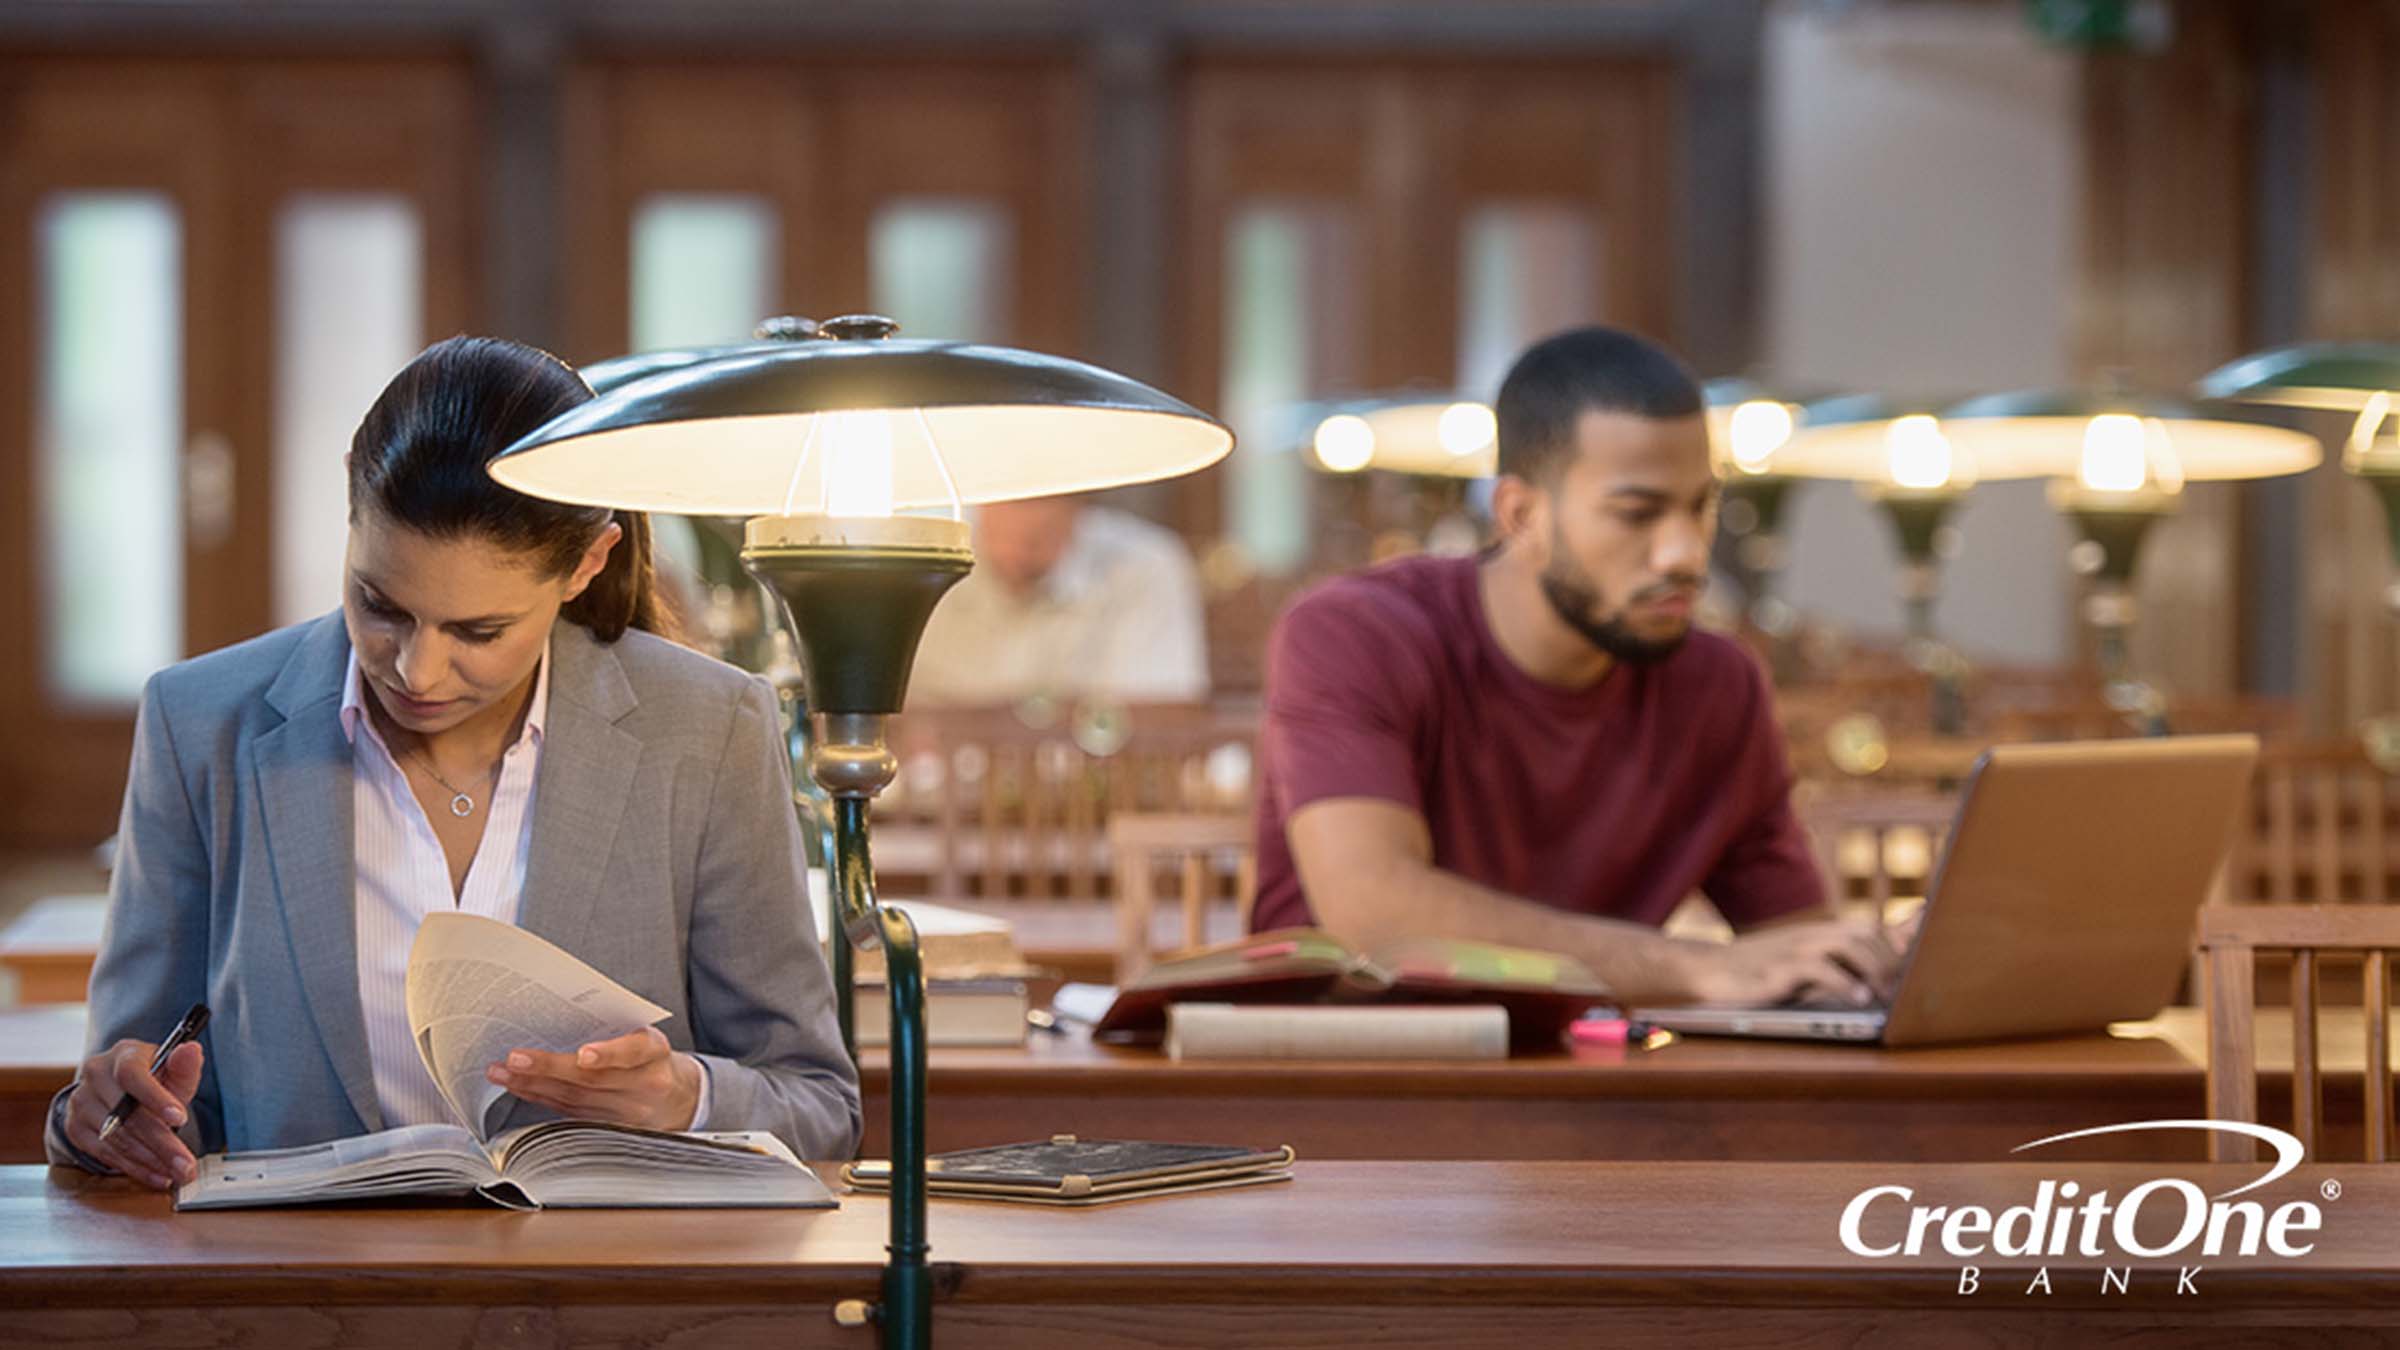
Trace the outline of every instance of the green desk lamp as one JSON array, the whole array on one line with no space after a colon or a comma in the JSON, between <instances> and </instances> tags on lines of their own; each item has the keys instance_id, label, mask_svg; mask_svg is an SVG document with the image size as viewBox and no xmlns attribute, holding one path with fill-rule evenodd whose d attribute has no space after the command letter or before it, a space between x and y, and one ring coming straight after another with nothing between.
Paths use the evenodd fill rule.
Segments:
<instances>
[{"instance_id":1,"label":"green desk lamp","mask_svg":"<svg viewBox=\"0 0 2400 1350\"><path fill-rule=\"evenodd\" d=\"M2241 358L2204 376L2194 388L2204 398L2354 414L2355 419L2345 446L2343 467L2373 489L2385 515L2388 540L2395 562L2400 562L2400 445L2381 433L2400 400L2400 342L2309 343L2274 349ZM2400 581L2385 589L2386 607L2400 616Z\"/></svg>"},{"instance_id":2,"label":"green desk lamp","mask_svg":"<svg viewBox=\"0 0 2400 1350\"><path fill-rule=\"evenodd\" d=\"M2084 603L2084 616L2095 632L2105 698L2144 735L2168 731L2164 697L2132 671L2128 635L2135 616L2132 580L2141 547L2154 524L2179 508L2186 482L2259 478L2304 471L2321 458L2314 439L2286 429L2216 418L2180 400L2112 386L2023 391L1972 398L1943 412L1952 440L1974 453L2037 469L2050 479L2049 499L2080 535L2072 560L2093 586Z\"/></svg>"},{"instance_id":3,"label":"green desk lamp","mask_svg":"<svg viewBox=\"0 0 2400 1350\"><path fill-rule=\"evenodd\" d=\"M853 316L823 322L813 336L672 368L618 386L528 435L491 462L493 478L527 495L624 509L748 518L744 563L777 593L801 651L814 731L810 770L834 800L834 912L848 940L832 942L835 994L848 1041L852 998L849 942L884 947L891 1016L892 1175L890 1255L875 1316L887 1347L924 1347L930 1340L932 1293L925 1232L925 999L916 932L904 913L877 905L868 836L867 805L898 770L884 737L886 720L900 709L921 630L941 595L973 566L965 504L1108 488L1190 473L1225 457L1233 435L1214 419L1144 384L1081 362L993 345L897 340L890 319Z\"/></svg>"},{"instance_id":4,"label":"green desk lamp","mask_svg":"<svg viewBox=\"0 0 2400 1350\"><path fill-rule=\"evenodd\" d=\"M1742 591L1743 606L1750 623L1772 641L1774 664L1780 673L1791 663L1785 645L1797 618L1775 591L1785 560L1784 514L1791 495L1804 479L1785 470L1776 456L1807 418L1806 404L1780 396L1747 379L1728 377L1708 381L1703 387L1705 414L1721 486L1720 529L1728 545L1729 572Z\"/></svg>"},{"instance_id":5,"label":"green desk lamp","mask_svg":"<svg viewBox=\"0 0 2400 1350\"><path fill-rule=\"evenodd\" d=\"M1876 395L1850 395L1813 402L1774 453L1775 472L1791 478L1849 479L1890 521L1902 559L1900 586L1908 656L1931 680L1931 728L1939 735L1958 735L1965 729L1964 660L1938 636L1933 614L1940 587L1943 526L1978 479L1997 476L1952 444L1928 403L1892 401Z\"/></svg>"}]
</instances>

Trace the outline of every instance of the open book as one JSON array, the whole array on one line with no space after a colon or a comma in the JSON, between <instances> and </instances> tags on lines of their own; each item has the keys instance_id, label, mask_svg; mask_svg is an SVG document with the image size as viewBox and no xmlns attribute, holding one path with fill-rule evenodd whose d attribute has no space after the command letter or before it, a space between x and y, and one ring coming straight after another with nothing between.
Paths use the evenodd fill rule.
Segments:
<instances>
[{"instance_id":1,"label":"open book","mask_svg":"<svg viewBox=\"0 0 2400 1350\"><path fill-rule=\"evenodd\" d=\"M765 1131L703 1133L662 1131L597 1121L552 1120L493 1135L508 1105L508 1092L484 1077L486 1067L519 1047L564 1052L656 1023L670 1014L533 933L480 916L450 911L427 917L412 947L405 985L407 1013L421 1059L458 1123L424 1124L294 1148L209 1155L177 1194L177 1209L203 1209L408 1195L480 1195L509 1206L832 1206L831 1194L779 1139Z\"/></svg>"},{"instance_id":2,"label":"open book","mask_svg":"<svg viewBox=\"0 0 2400 1350\"><path fill-rule=\"evenodd\" d=\"M1367 953L1356 952L1330 934L1310 927L1268 931L1158 962L1121 990L1093 1031L1105 1039L1151 1039L1165 1034L1169 1006L1176 1003L1293 1004L1374 1002L1497 1005L1507 1011L1510 1039L1519 1046L1554 1046L1569 1023L1589 1009L1612 1002L1610 991L1581 963L1562 955L1481 943L1426 938L1407 940Z\"/></svg>"}]
</instances>

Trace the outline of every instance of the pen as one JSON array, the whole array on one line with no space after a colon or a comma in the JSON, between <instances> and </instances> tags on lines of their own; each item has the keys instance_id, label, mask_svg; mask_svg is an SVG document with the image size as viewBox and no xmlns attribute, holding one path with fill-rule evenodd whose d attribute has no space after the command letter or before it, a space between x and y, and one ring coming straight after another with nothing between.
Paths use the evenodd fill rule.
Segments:
<instances>
[{"instance_id":1,"label":"pen","mask_svg":"<svg viewBox=\"0 0 2400 1350\"><path fill-rule=\"evenodd\" d=\"M195 1003L156 1051L150 1066L153 1078L162 1071L177 1048L196 1037L209 1020L210 1011L204 1003ZM133 1115L140 1105L130 1092L122 1095L97 1132L98 1140L106 1140L112 1132Z\"/></svg>"}]
</instances>

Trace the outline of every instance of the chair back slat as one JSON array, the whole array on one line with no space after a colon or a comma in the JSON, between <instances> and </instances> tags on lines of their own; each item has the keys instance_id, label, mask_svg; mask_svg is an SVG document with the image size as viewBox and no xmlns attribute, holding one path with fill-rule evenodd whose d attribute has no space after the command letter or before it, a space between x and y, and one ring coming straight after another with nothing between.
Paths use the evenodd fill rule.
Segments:
<instances>
[{"instance_id":1,"label":"chair back slat","mask_svg":"<svg viewBox=\"0 0 2400 1350\"><path fill-rule=\"evenodd\" d=\"M2256 1121L2258 1113L2255 1037L2254 957L2248 948L2226 946L2209 949L2204 957L2209 1055L2206 1076L2208 1115L2216 1120ZM2257 1142L2249 1136L2223 1131L2209 1131L2209 1157L2214 1162L2254 1162Z\"/></svg>"},{"instance_id":2,"label":"chair back slat","mask_svg":"<svg viewBox=\"0 0 2400 1350\"><path fill-rule=\"evenodd\" d=\"M2293 1132L2309 1155L2316 1155L2321 1143L2322 1096L2318 1039L2318 1010L2317 952L2303 948L2294 953L2291 974L2291 1010L2293 1069L2291 1081Z\"/></svg>"},{"instance_id":3,"label":"chair back slat","mask_svg":"<svg viewBox=\"0 0 2400 1350\"><path fill-rule=\"evenodd\" d=\"M2366 1020L2364 1093L2365 1097L2364 1131L2366 1160L2372 1162L2392 1161L2393 1087L2390 1038L2391 991L2390 958L2385 951L2369 951L2364 960L2362 1005Z\"/></svg>"}]
</instances>

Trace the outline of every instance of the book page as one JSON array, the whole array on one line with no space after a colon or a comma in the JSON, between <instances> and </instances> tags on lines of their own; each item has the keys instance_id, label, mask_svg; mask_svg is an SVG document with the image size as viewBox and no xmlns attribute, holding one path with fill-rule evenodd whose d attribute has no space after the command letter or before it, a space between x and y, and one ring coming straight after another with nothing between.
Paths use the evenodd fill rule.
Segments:
<instances>
[{"instance_id":1,"label":"book page","mask_svg":"<svg viewBox=\"0 0 2400 1350\"><path fill-rule=\"evenodd\" d=\"M196 1177L177 1190L177 1209L211 1208L396 1194L463 1193L497 1176L482 1147L466 1130L454 1124L430 1124L399 1128L305 1146L208 1155L199 1159Z\"/></svg>"},{"instance_id":2,"label":"book page","mask_svg":"<svg viewBox=\"0 0 2400 1350\"><path fill-rule=\"evenodd\" d=\"M408 965L405 994L411 1030L423 1061L446 1102L478 1139L488 1138L505 1089L486 1080L485 1069L518 1047L568 1053L586 1043L626 1034L671 1015L544 939L511 925L461 911L429 915L418 931Z\"/></svg>"}]
</instances>

